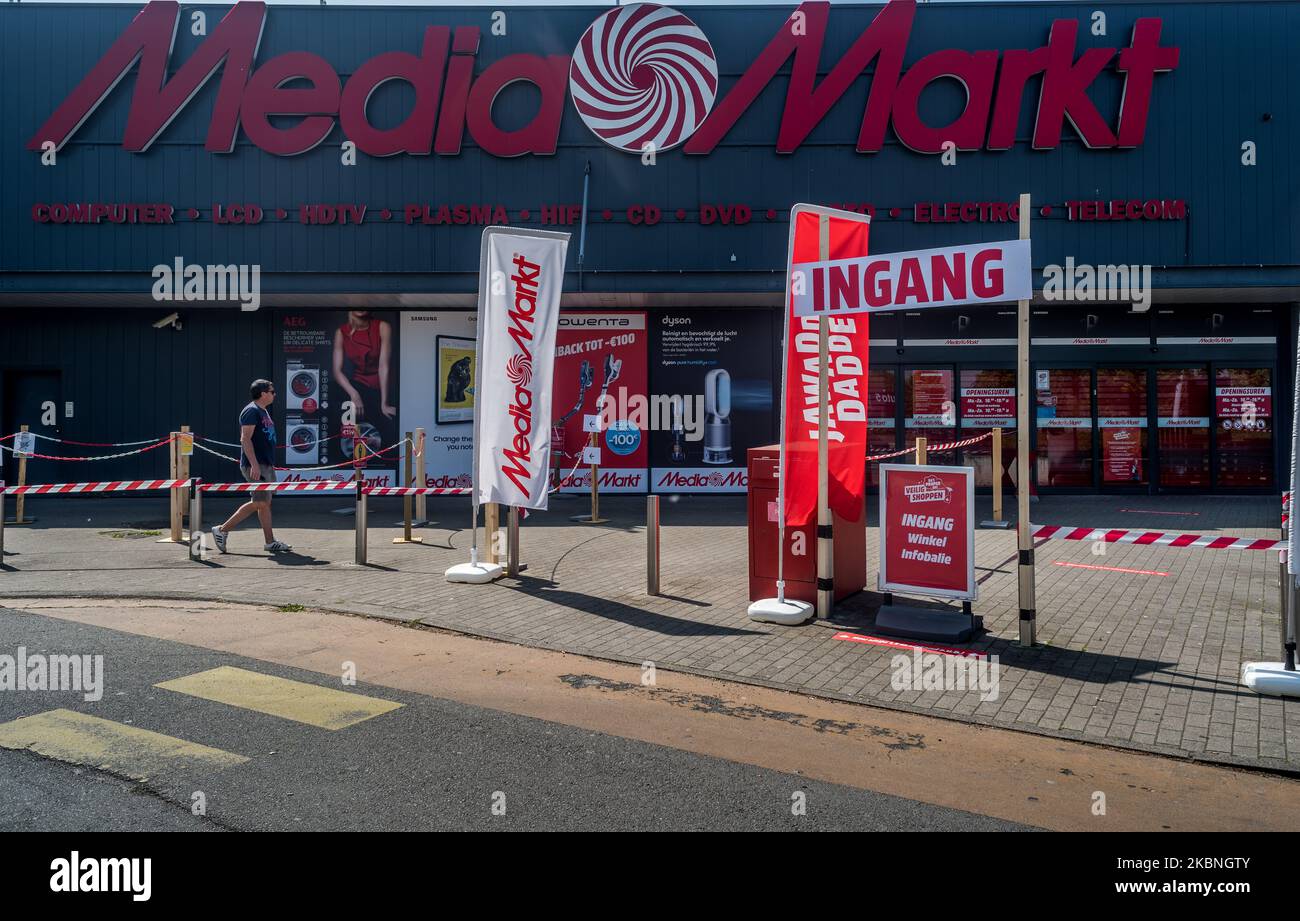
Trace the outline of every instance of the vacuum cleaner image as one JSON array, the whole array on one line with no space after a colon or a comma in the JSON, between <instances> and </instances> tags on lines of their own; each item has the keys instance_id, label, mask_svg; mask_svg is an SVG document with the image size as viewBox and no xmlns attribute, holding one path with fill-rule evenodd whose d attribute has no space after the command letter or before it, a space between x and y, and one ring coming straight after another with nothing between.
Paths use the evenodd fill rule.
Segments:
<instances>
[{"instance_id":1,"label":"vacuum cleaner image","mask_svg":"<svg viewBox=\"0 0 1300 921\"><path fill-rule=\"evenodd\" d=\"M732 460L731 423L731 376L726 369L715 369L708 372L704 381L705 423L703 462L707 464L730 464Z\"/></svg>"}]
</instances>

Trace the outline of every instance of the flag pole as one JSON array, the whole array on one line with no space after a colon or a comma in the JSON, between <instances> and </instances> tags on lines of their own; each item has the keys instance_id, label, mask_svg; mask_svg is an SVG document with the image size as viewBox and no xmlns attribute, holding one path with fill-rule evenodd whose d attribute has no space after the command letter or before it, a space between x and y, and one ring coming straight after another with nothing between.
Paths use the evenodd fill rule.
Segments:
<instances>
[{"instance_id":1,"label":"flag pole","mask_svg":"<svg viewBox=\"0 0 1300 921\"><path fill-rule=\"evenodd\" d=\"M829 381L829 316L823 314L818 320L818 385L817 506L816 611L818 619L826 619L830 616L834 601L833 519L829 508L829 442L828 437ZM818 219L818 241L819 262L830 259L830 217L822 213Z\"/></svg>"}]
</instances>

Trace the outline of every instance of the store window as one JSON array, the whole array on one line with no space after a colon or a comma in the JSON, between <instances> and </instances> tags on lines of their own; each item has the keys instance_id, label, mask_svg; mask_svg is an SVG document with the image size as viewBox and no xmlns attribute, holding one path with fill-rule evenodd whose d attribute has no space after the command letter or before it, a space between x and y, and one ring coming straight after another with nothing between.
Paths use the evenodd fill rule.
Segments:
<instances>
[{"instance_id":1,"label":"store window","mask_svg":"<svg viewBox=\"0 0 1300 921\"><path fill-rule=\"evenodd\" d=\"M1010 472L1016 456L1016 429L1015 372L1009 369L965 369L960 372L959 421L962 439L984 434L996 427L1002 429L1002 475L1004 488L1014 487ZM993 447L990 439L963 449L961 463L975 467L976 486L991 487L993 482Z\"/></svg>"},{"instance_id":2,"label":"store window","mask_svg":"<svg viewBox=\"0 0 1300 921\"><path fill-rule=\"evenodd\" d=\"M929 446L955 440L956 422L956 406L954 400L954 372L950 369L908 369L905 373L905 410L906 446L912 446L918 437L925 437ZM949 462L936 458L935 463Z\"/></svg>"},{"instance_id":3,"label":"store window","mask_svg":"<svg viewBox=\"0 0 1300 921\"><path fill-rule=\"evenodd\" d=\"M1091 371L1087 369L1039 369L1034 372L1037 434L1036 443L1036 462L1038 485L1046 487L1088 487L1093 485L1093 422L1091 408Z\"/></svg>"},{"instance_id":4,"label":"store window","mask_svg":"<svg viewBox=\"0 0 1300 921\"><path fill-rule=\"evenodd\" d=\"M1217 368L1215 372L1215 425L1217 432L1217 452L1219 464L1218 485L1224 487L1271 487L1273 483L1273 415L1270 368Z\"/></svg>"},{"instance_id":5,"label":"store window","mask_svg":"<svg viewBox=\"0 0 1300 921\"><path fill-rule=\"evenodd\" d=\"M1157 420L1159 465L1159 482L1161 487L1206 488L1210 486L1210 417L1208 372L1204 365L1180 368L1161 368L1156 371Z\"/></svg>"},{"instance_id":6,"label":"store window","mask_svg":"<svg viewBox=\"0 0 1300 921\"><path fill-rule=\"evenodd\" d=\"M1148 451L1147 369L1143 368L1103 368L1097 370L1097 425L1100 448L1101 481L1103 486L1147 485L1149 481L1146 459Z\"/></svg>"},{"instance_id":7,"label":"store window","mask_svg":"<svg viewBox=\"0 0 1300 921\"><path fill-rule=\"evenodd\" d=\"M871 367L868 371L868 412L867 455L874 455L887 453L896 449L896 390L897 370L891 367ZM879 462L869 462L868 467L868 485L879 487Z\"/></svg>"}]
</instances>

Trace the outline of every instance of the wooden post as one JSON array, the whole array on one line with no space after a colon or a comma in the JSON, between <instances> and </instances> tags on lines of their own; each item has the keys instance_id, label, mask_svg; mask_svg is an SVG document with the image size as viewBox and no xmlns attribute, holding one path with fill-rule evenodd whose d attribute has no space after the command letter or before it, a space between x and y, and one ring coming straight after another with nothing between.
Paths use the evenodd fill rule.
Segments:
<instances>
[{"instance_id":1,"label":"wooden post","mask_svg":"<svg viewBox=\"0 0 1300 921\"><path fill-rule=\"evenodd\" d=\"M169 511L169 536L166 540L170 542L180 542L182 538L182 521L180 503L181 489L172 487L169 491L170 502ZM178 479L178 457L179 447L178 442L179 432L174 430L170 434L171 441L169 445L169 478Z\"/></svg>"},{"instance_id":2,"label":"wooden post","mask_svg":"<svg viewBox=\"0 0 1300 921\"><path fill-rule=\"evenodd\" d=\"M424 428L418 427L415 431L415 473L416 485L424 488L427 484L425 453L426 433ZM427 508L427 495L418 495L415 502L415 525L424 526L428 523Z\"/></svg>"},{"instance_id":3,"label":"wooden post","mask_svg":"<svg viewBox=\"0 0 1300 921\"><path fill-rule=\"evenodd\" d=\"M192 453L192 440L185 438L191 433L190 425L181 425L180 430L182 438L175 443L177 454L177 478L190 480L190 473L191 453L186 453L187 441ZM187 485L180 490L178 504L180 514L182 533L185 528L185 521L190 511L190 490Z\"/></svg>"},{"instance_id":4,"label":"wooden post","mask_svg":"<svg viewBox=\"0 0 1300 921\"><path fill-rule=\"evenodd\" d=\"M916 459L915 461L917 465L926 465L928 457L927 452L927 441L926 437L922 436L916 438L915 447Z\"/></svg>"},{"instance_id":5,"label":"wooden post","mask_svg":"<svg viewBox=\"0 0 1300 921\"><path fill-rule=\"evenodd\" d=\"M499 520L499 503L492 502L484 505L486 556L487 562L494 564L499 563L498 542Z\"/></svg>"},{"instance_id":6,"label":"wooden post","mask_svg":"<svg viewBox=\"0 0 1300 921\"><path fill-rule=\"evenodd\" d=\"M408 495L403 497L403 536L392 540L394 544L410 543L421 543L423 539L412 535L412 518L415 505L413 496ZM416 481L414 461L415 457L414 440L411 432L406 432L405 469L405 485L409 488L414 486Z\"/></svg>"},{"instance_id":7,"label":"wooden post","mask_svg":"<svg viewBox=\"0 0 1300 921\"><path fill-rule=\"evenodd\" d=\"M829 505L829 437L828 433L829 397L829 316L822 315L818 322L818 427L817 456L818 467L817 490L817 548L816 571L817 576L816 615L817 619L826 619L830 617L834 602L834 563L833 518ZM830 218L826 214L818 217L819 260L829 260L830 242Z\"/></svg>"},{"instance_id":8,"label":"wooden post","mask_svg":"<svg viewBox=\"0 0 1300 921\"><path fill-rule=\"evenodd\" d=\"M519 526L520 522L520 508L513 506L509 506L507 516L507 576L517 577L522 569L520 558Z\"/></svg>"},{"instance_id":9,"label":"wooden post","mask_svg":"<svg viewBox=\"0 0 1300 921\"><path fill-rule=\"evenodd\" d=\"M1017 311L1017 493L1019 645L1028 647L1036 644L1036 612L1034 556L1029 517L1030 480L1031 476L1029 455L1030 427L1029 409L1031 396L1030 367L1030 300L1019 300ZM1019 239L1030 240L1031 201L1029 193L1019 195Z\"/></svg>"},{"instance_id":10,"label":"wooden post","mask_svg":"<svg viewBox=\"0 0 1300 921\"><path fill-rule=\"evenodd\" d=\"M994 427L992 431L992 459L993 477L992 486L993 508L993 519L998 522L1003 521L1002 508L1002 431L1001 427Z\"/></svg>"},{"instance_id":11,"label":"wooden post","mask_svg":"<svg viewBox=\"0 0 1300 921\"><path fill-rule=\"evenodd\" d=\"M24 524L25 497L20 493L16 498L15 506L16 507L14 525L20 525ZM20 457L18 460L18 486L26 486L26 477L27 457ZM20 426L20 432L25 433L29 431L28 425L24 424Z\"/></svg>"}]
</instances>

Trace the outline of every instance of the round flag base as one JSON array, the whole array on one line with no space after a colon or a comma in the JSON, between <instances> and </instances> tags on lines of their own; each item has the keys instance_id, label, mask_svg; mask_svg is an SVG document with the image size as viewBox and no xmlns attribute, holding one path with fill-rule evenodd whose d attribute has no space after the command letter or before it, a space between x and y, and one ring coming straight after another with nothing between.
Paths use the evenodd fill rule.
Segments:
<instances>
[{"instance_id":1,"label":"round flag base","mask_svg":"<svg viewBox=\"0 0 1300 921\"><path fill-rule=\"evenodd\" d=\"M814 606L806 602L788 599L784 601L774 598L754 601L748 608L748 617L754 621L792 626L802 624L814 617Z\"/></svg>"},{"instance_id":2,"label":"round flag base","mask_svg":"<svg viewBox=\"0 0 1300 921\"><path fill-rule=\"evenodd\" d=\"M1243 665L1242 680L1243 685L1261 694L1276 696L1295 697L1300 698L1300 670L1290 671L1285 670L1284 662L1256 662Z\"/></svg>"},{"instance_id":3,"label":"round flag base","mask_svg":"<svg viewBox=\"0 0 1300 921\"><path fill-rule=\"evenodd\" d=\"M482 584L490 582L502 576L504 570L500 564L479 562L457 564L446 570L445 577L448 582L459 583Z\"/></svg>"}]
</instances>

